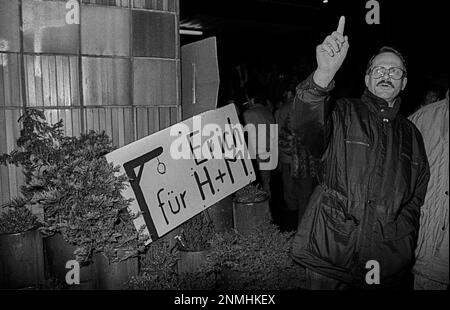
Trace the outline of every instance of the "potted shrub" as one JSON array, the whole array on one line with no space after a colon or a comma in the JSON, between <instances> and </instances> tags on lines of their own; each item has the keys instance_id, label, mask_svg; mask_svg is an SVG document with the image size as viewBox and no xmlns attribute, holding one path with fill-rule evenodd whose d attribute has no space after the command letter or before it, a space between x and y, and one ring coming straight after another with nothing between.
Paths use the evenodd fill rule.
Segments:
<instances>
[{"instance_id":1,"label":"potted shrub","mask_svg":"<svg viewBox=\"0 0 450 310\"><path fill-rule=\"evenodd\" d=\"M274 225L267 221L260 224L247 235L243 235L236 232L231 232L215 235L212 242L212 249L204 265L205 273L210 272L214 272L217 276L216 289L241 290L290 290L303 288L304 282L304 269L297 265L290 257L290 251L294 233L282 232Z\"/></svg>"},{"instance_id":2,"label":"potted shrub","mask_svg":"<svg viewBox=\"0 0 450 310\"><path fill-rule=\"evenodd\" d=\"M0 207L0 288L6 288L11 289L22 288L44 284L44 256L42 238L38 229L40 224L37 218L27 207L27 201L22 198L17 198Z\"/></svg>"},{"instance_id":3,"label":"potted shrub","mask_svg":"<svg viewBox=\"0 0 450 310\"><path fill-rule=\"evenodd\" d=\"M196 271L183 273L178 273L178 262L180 258L177 246L172 246L167 240L159 239L149 245L146 253L141 255L141 266L139 275L132 278L128 284L128 289L139 290L186 290L201 289L203 290L215 288L215 275L210 272L205 272L204 268L199 267Z\"/></svg>"},{"instance_id":4,"label":"potted shrub","mask_svg":"<svg viewBox=\"0 0 450 310\"><path fill-rule=\"evenodd\" d=\"M260 224L269 219L270 219L269 196L264 190L253 184L249 184L237 191L233 200L233 212L234 228L239 232L243 234L247 234Z\"/></svg>"},{"instance_id":5,"label":"potted shrub","mask_svg":"<svg viewBox=\"0 0 450 310\"><path fill-rule=\"evenodd\" d=\"M48 231L55 231L60 233L68 243L76 246L75 259L84 264L94 261L94 287L104 289L121 287L121 283L126 281L128 272L132 275L137 273L137 258L138 250L142 245L137 232L132 222L133 218L127 210L129 202L121 196L121 192L125 185L125 176L118 177L114 175L117 170L107 163L102 155L111 149L109 140L105 135L92 132L75 139L66 147L64 159L47 169L47 176L52 175L51 181L52 185L38 191L34 194L34 200L43 206Z\"/></svg>"},{"instance_id":6,"label":"potted shrub","mask_svg":"<svg viewBox=\"0 0 450 310\"><path fill-rule=\"evenodd\" d=\"M129 289L152 290L193 290L197 289L206 290L294 290L303 288L305 279L304 269L294 262L290 256L291 247L294 233L282 232L274 225L266 221L257 226L250 234L243 235L234 231L214 234L209 243L210 247L205 259L195 270L184 273L177 272L177 263L179 256L175 248L171 247L167 242L160 240L150 244L148 252L141 258L142 265L140 274L132 279L129 284Z\"/></svg>"},{"instance_id":7,"label":"potted shrub","mask_svg":"<svg viewBox=\"0 0 450 310\"><path fill-rule=\"evenodd\" d=\"M192 273L196 272L204 261L211 247L210 243L214 235L214 225L208 215L208 211L205 210L187 221L181 225L180 235L178 237L178 242L177 244L179 252L178 270L179 274Z\"/></svg>"},{"instance_id":8,"label":"potted shrub","mask_svg":"<svg viewBox=\"0 0 450 310\"><path fill-rule=\"evenodd\" d=\"M177 262L178 258L176 252L173 247L170 246L169 242L162 240L158 240L151 243L148 247L146 253L141 254L141 258L140 260L141 266L139 275L132 277L128 284L128 289L141 290L174 290L179 288L179 282L177 272Z\"/></svg>"},{"instance_id":9,"label":"potted shrub","mask_svg":"<svg viewBox=\"0 0 450 310\"><path fill-rule=\"evenodd\" d=\"M79 137L67 137L62 134L62 122L52 125L45 123L45 117L41 111L27 109L20 119L23 125L17 144L19 148L7 155L6 162L22 165L25 176L25 184L22 188L23 195L29 200L31 207L43 210L45 226L42 231L48 236L45 243L50 273L64 281L66 272L65 264L68 260L75 259L83 265L94 267L82 269L81 276L85 275L86 288L120 288L127 277L137 273L137 254L143 247L144 240L133 225L134 216L128 212L129 201L123 198L121 191L125 186L126 176L116 176L118 168L108 164L103 155L115 149L105 132L97 133L92 131ZM118 272L116 263L120 263L125 271ZM120 279L113 280L116 274Z\"/></svg>"}]
</instances>

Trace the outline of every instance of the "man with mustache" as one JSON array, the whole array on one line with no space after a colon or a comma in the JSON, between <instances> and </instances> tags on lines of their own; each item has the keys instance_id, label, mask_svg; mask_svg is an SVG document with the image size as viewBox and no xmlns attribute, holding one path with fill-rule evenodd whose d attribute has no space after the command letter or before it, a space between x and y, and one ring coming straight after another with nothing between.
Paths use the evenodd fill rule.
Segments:
<instances>
[{"instance_id":1,"label":"man with mustache","mask_svg":"<svg viewBox=\"0 0 450 310\"><path fill-rule=\"evenodd\" d=\"M295 100L294 123L296 134L313 156L321 159L320 185L315 188L294 239L292 254L294 260L306 268L308 289L364 289L383 288L402 289L409 282L419 228L420 207L423 203L429 179L429 168L421 134L409 120L398 114L400 103L399 93L406 87L407 75L405 62L401 54L392 48L384 47L369 60L365 76L366 88L361 98L352 99L344 98L337 100L333 109L328 96L334 85L333 79L346 57L349 47L348 37L344 35L345 18L341 17L338 28L316 48L317 70L298 86Z\"/></svg>"}]
</instances>

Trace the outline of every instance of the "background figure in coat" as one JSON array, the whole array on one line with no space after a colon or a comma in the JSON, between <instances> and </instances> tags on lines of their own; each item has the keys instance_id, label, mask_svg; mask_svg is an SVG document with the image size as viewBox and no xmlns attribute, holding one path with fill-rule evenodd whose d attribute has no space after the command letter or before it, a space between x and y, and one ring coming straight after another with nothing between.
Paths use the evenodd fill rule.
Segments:
<instances>
[{"instance_id":1,"label":"background figure in coat","mask_svg":"<svg viewBox=\"0 0 450 310\"><path fill-rule=\"evenodd\" d=\"M429 168L421 134L411 122L397 113L400 106L399 94L407 84L406 64L400 53L391 48L383 48L369 60L365 77L366 89L361 98L341 98L331 110L329 94L334 85L334 77L346 57L349 46L348 36L344 36L345 18L341 17L337 30L330 35L316 48L317 70L298 86L295 100L296 134L314 157L321 159L320 184L315 188L294 239L292 254L294 260L306 268L307 284L310 289L379 288L403 288L410 278L419 227L420 208L423 204L429 178Z\"/></svg>"},{"instance_id":2,"label":"background figure in coat","mask_svg":"<svg viewBox=\"0 0 450 310\"><path fill-rule=\"evenodd\" d=\"M421 210L419 237L416 252L416 262L413 270L414 276L414 288L418 290L439 289L447 289L449 284L449 173L449 100L447 91L446 99L425 106L412 115L410 119L422 133L430 167L430 179L424 205Z\"/></svg>"},{"instance_id":3,"label":"background figure in coat","mask_svg":"<svg viewBox=\"0 0 450 310\"><path fill-rule=\"evenodd\" d=\"M274 117L267 106L265 105L266 99L264 89L257 83L250 82L246 84L245 91L247 102L246 108L243 113L243 119L247 129L254 129L254 131L250 130L247 133L248 143L249 147L256 155L256 163L255 168L257 176L257 181L267 193L271 196L270 182L271 176L271 171L277 166L273 167L270 163L275 160L272 156L276 147L277 140L274 135L278 133L273 131L275 123Z\"/></svg>"},{"instance_id":4,"label":"background figure in coat","mask_svg":"<svg viewBox=\"0 0 450 310\"><path fill-rule=\"evenodd\" d=\"M283 95L284 99L279 109L275 113L275 120L278 126L278 133L279 137L278 139L279 161L278 168L281 174L281 179L284 203L288 210L293 211L297 211L298 207L298 199L297 195L298 191L295 190L296 183L292 176L294 141L294 136L292 130L291 118L290 117L292 113L292 108L295 94L294 87L286 89Z\"/></svg>"},{"instance_id":5,"label":"background figure in coat","mask_svg":"<svg viewBox=\"0 0 450 310\"><path fill-rule=\"evenodd\" d=\"M278 168L281 174L281 181L284 203L289 213L287 214L291 217L295 216L299 220L301 220L307 205L309 198L312 193L314 181L311 175L311 170L308 155L303 147L300 151L300 145L296 144L293 128L293 106L295 95L295 85L289 85L283 95L285 100L275 114L275 119L278 125L279 144L278 145L279 163ZM298 222L297 220L293 228L297 227ZM297 214L288 214L293 211Z\"/></svg>"}]
</instances>

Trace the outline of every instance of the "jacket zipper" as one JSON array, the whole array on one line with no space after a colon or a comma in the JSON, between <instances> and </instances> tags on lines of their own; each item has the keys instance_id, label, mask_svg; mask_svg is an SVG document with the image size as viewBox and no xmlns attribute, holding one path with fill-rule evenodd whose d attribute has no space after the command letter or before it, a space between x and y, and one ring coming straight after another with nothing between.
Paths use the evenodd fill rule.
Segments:
<instances>
[{"instance_id":1,"label":"jacket zipper","mask_svg":"<svg viewBox=\"0 0 450 310\"><path fill-rule=\"evenodd\" d=\"M363 142L358 141L346 140L346 143L349 144L356 144L363 145L369 147L370 145L370 144Z\"/></svg>"}]
</instances>

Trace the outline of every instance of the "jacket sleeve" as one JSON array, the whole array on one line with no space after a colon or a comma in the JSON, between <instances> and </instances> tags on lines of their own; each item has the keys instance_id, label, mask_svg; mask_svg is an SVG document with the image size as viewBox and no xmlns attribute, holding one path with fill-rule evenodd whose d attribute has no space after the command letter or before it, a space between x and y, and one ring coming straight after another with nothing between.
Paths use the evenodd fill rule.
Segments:
<instances>
[{"instance_id":1,"label":"jacket sleeve","mask_svg":"<svg viewBox=\"0 0 450 310\"><path fill-rule=\"evenodd\" d=\"M329 93L334 87L334 80L325 88L318 85L313 81L313 73L308 78L299 84L296 89L296 95L294 101L294 119L293 126L297 136L312 156L316 158L320 158L325 150L331 135L332 121L329 104Z\"/></svg>"}]
</instances>

